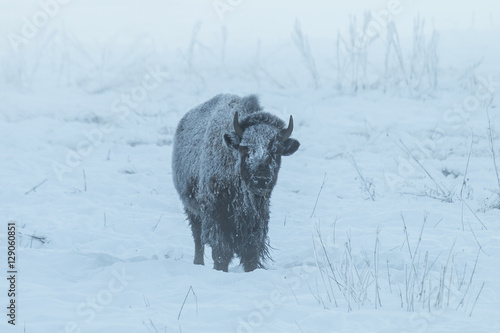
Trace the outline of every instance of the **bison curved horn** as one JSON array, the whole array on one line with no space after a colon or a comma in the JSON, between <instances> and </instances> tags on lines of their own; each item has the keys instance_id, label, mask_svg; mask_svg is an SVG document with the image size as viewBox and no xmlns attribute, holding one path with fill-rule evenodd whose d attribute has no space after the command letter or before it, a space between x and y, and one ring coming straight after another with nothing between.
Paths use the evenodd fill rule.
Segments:
<instances>
[{"instance_id":1,"label":"bison curved horn","mask_svg":"<svg viewBox=\"0 0 500 333\"><path fill-rule=\"evenodd\" d=\"M293 118L290 114L289 123L289 124L287 128L282 131L282 139L283 141L287 140L290 136L293 130Z\"/></svg>"},{"instance_id":2,"label":"bison curved horn","mask_svg":"<svg viewBox=\"0 0 500 333\"><path fill-rule=\"evenodd\" d=\"M243 135L243 130L240 125L238 119L238 112L235 112L233 123L234 130L237 135L241 138Z\"/></svg>"}]
</instances>

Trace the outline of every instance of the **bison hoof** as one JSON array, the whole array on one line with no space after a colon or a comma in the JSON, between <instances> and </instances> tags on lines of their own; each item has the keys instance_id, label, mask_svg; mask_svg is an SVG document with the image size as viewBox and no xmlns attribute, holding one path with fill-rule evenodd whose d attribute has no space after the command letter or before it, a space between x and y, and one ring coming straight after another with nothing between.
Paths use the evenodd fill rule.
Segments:
<instances>
[{"instance_id":1,"label":"bison hoof","mask_svg":"<svg viewBox=\"0 0 500 333\"><path fill-rule=\"evenodd\" d=\"M214 262L214 269L216 270L220 270L224 272L228 272L228 264L220 263L218 263Z\"/></svg>"},{"instance_id":2,"label":"bison hoof","mask_svg":"<svg viewBox=\"0 0 500 333\"><path fill-rule=\"evenodd\" d=\"M201 258L195 258L193 262L196 265L204 265L204 261L203 257Z\"/></svg>"},{"instance_id":3,"label":"bison hoof","mask_svg":"<svg viewBox=\"0 0 500 333\"><path fill-rule=\"evenodd\" d=\"M254 270L259 268L263 268L263 265L258 261L250 261L248 262L243 262L241 263L243 266L245 272L250 272Z\"/></svg>"}]
</instances>

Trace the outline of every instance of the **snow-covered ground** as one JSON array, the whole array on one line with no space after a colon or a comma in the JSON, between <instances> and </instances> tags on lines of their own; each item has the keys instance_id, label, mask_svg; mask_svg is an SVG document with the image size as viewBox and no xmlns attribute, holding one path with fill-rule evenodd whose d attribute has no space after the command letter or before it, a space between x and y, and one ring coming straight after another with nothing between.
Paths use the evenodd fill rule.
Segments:
<instances>
[{"instance_id":1,"label":"snow-covered ground","mask_svg":"<svg viewBox=\"0 0 500 333\"><path fill-rule=\"evenodd\" d=\"M465 0L437 8L432 1L346 2L258 1L117 1L0 1L0 122L1 200L0 266L7 275L7 226L14 221L17 228L16 327L8 324L8 280L0 284L1 332L496 332L500 331L500 184L496 169L500 168L500 117L497 98L500 87L498 4L488 0L482 9ZM227 274L213 270L208 246L204 266L193 266L194 243L171 177L172 138L179 118L189 109L220 93L259 94L264 108L286 120L291 113L296 121L293 136L302 143L298 152L284 159L271 204L270 235L273 259L264 269L245 274L235 259ZM349 24L362 29L365 11L373 12L366 29L349 53ZM415 43L413 28L424 20L424 27Z\"/></svg>"}]
</instances>

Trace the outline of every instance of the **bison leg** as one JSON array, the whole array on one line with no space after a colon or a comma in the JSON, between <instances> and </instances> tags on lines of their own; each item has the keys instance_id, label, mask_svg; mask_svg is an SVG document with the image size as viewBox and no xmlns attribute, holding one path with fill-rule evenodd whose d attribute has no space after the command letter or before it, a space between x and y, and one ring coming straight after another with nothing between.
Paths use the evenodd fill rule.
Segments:
<instances>
[{"instance_id":1,"label":"bison leg","mask_svg":"<svg viewBox=\"0 0 500 333\"><path fill-rule=\"evenodd\" d=\"M200 217L191 213L187 211L188 219L189 220L193 236L195 245L195 250L194 259L193 263L197 265L204 265L204 246L201 240L201 221Z\"/></svg>"},{"instance_id":2,"label":"bison leg","mask_svg":"<svg viewBox=\"0 0 500 333\"><path fill-rule=\"evenodd\" d=\"M249 272L254 270L258 268L262 268L263 267L259 259L260 256L258 252L255 248L251 249L247 249L242 253L240 257L240 261L243 266L245 272Z\"/></svg>"},{"instance_id":3,"label":"bison leg","mask_svg":"<svg viewBox=\"0 0 500 333\"><path fill-rule=\"evenodd\" d=\"M214 261L214 269L219 270L221 270L225 272L228 272L228 266L232 258L233 254L231 252L219 245L214 245L216 246L212 246L212 257Z\"/></svg>"},{"instance_id":4,"label":"bison leg","mask_svg":"<svg viewBox=\"0 0 500 333\"><path fill-rule=\"evenodd\" d=\"M244 267L245 272L249 272L254 270L258 268L264 268L262 262L265 258L269 258L268 245L267 238L263 237L259 239L255 239L251 242L240 248L237 254L240 258L240 264Z\"/></svg>"}]
</instances>

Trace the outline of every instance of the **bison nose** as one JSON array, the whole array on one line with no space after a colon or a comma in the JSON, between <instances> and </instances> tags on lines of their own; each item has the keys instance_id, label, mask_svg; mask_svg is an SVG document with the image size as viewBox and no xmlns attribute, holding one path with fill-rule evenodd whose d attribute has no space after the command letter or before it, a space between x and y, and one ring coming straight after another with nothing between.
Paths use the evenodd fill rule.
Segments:
<instances>
[{"instance_id":1,"label":"bison nose","mask_svg":"<svg viewBox=\"0 0 500 333\"><path fill-rule=\"evenodd\" d=\"M253 183L255 187L261 188L265 188L268 187L268 186L271 181L271 179L267 177L254 177L253 179Z\"/></svg>"}]
</instances>

